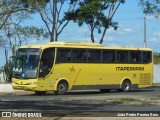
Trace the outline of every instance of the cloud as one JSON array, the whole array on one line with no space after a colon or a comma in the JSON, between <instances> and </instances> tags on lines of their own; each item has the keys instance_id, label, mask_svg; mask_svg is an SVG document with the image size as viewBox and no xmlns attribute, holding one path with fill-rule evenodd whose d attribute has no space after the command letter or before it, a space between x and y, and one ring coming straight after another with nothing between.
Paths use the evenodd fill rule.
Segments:
<instances>
[{"instance_id":1,"label":"cloud","mask_svg":"<svg viewBox=\"0 0 160 120\"><path fill-rule=\"evenodd\" d=\"M149 39L150 42L160 42L160 32L156 32L153 34L153 38Z\"/></svg>"},{"instance_id":2,"label":"cloud","mask_svg":"<svg viewBox=\"0 0 160 120\"><path fill-rule=\"evenodd\" d=\"M108 46L114 46L112 47L116 46L120 46L117 44L112 43L107 45Z\"/></svg>"},{"instance_id":3,"label":"cloud","mask_svg":"<svg viewBox=\"0 0 160 120\"><path fill-rule=\"evenodd\" d=\"M127 27L119 26L120 27L116 30L112 29L114 28L110 28L106 31L110 34L112 34L125 35L130 34L134 32L135 31L131 28Z\"/></svg>"},{"instance_id":4,"label":"cloud","mask_svg":"<svg viewBox=\"0 0 160 120\"><path fill-rule=\"evenodd\" d=\"M155 37L153 38L152 38L148 41L153 42L159 42L160 40L159 38Z\"/></svg>"},{"instance_id":5,"label":"cloud","mask_svg":"<svg viewBox=\"0 0 160 120\"><path fill-rule=\"evenodd\" d=\"M87 28L81 28L83 29L78 29L77 32L83 34L90 32L89 31L89 29Z\"/></svg>"},{"instance_id":6,"label":"cloud","mask_svg":"<svg viewBox=\"0 0 160 120\"><path fill-rule=\"evenodd\" d=\"M155 19L155 16L151 15L149 16L147 16L146 19L151 20Z\"/></svg>"},{"instance_id":7,"label":"cloud","mask_svg":"<svg viewBox=\"0 0 160 120\"><path fill-rule=\"evenodd\" d=\"M104 36L104 41L113 41L113 37L109 36L105 37Z\"/></svg>"},{"instance_id":8,"label":"cloud","mask_svg":"<svg viewBox=\"0 0 160 120\"><path fill-rule=\"evenodd\" d=\"M129 32L129 33L134 31L130 28L124 28L123 31L125 32Z\"/></svg>"},{"instance_id":9,"label":"cloud","mask_svg":"<svg viewBox=\"0 0 160 120\"><path fill-rule=\"evenodd\" d=\"M127 35L128 34L133 33L133 30L130 28L121 28L117 30L117 34L123 35Z\"/></svg>"},{"instance_id":10,"label":"cloud","mask_svg":"<svg viewBox=\"0 0 160 120\"><path fill-rule=\"evenodd\" d=\"M155 35L153 36L160 37L160 33L157 32L152 35Z\"/></svg>"},{"instance_id":11,"label":"cloud","mask_svg":"<svg viewBox=\"0 0 160 120\"><path fill-rule=\"evenodd\" d=\"M160 20L160 16L158 14L156 15L152 15L146 16L146 19L151 20L155 20L156 19Z\"/></svg>"}]
</instances>

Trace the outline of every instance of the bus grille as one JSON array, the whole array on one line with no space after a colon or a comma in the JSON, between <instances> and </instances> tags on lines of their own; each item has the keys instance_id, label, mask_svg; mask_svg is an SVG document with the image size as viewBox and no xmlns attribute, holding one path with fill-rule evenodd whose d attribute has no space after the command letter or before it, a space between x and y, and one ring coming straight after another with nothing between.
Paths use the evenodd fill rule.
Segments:
<instances>
[{"instance_id":1,"label":"bus grille","mask_svg":"<svg viewBox=\"0 0 160 120\"><path fill-rule=\"evenodd\" d=\"M151 80L151 73L141 73L140 75L140 79L139 84L142 85L149 85Z\"/></svg>"}]
</instances>

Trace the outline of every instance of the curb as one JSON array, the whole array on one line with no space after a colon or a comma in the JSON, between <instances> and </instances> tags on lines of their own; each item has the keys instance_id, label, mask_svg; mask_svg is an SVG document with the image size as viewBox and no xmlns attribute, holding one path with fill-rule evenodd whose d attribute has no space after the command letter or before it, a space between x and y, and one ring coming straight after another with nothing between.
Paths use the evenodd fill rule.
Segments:
<instances>
[{"instance_id":1,"label":"curb","mask_svg":"<svg viewBox=\"0 0 160 120\"><path fill-rule=\"evenodd\" d=\"M22 90L15 90L12 88L12 84L0 84L0 92L15 92L24 91Z\"/></svg>"}]
</instances>

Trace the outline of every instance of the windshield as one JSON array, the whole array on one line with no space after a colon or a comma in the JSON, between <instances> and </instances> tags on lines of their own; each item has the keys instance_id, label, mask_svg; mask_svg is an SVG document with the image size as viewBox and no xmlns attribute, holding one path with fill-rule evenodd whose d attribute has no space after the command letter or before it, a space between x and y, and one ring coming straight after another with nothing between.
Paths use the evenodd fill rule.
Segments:
<instances>
[{"instance_id":1,"label":"windshield","mask_svg":"<svg viewBox=\"0 0 160 120\"><path fill-rule=\"evenodd\" d=\"M41 51L40 49L28 48L22 48L18 50L16 58L14 61L13 70L13 77L18 78L27 78L25 79L32 78L36 78L37 76L37 70L39 58Z\"/></svg>"}]
</instances>

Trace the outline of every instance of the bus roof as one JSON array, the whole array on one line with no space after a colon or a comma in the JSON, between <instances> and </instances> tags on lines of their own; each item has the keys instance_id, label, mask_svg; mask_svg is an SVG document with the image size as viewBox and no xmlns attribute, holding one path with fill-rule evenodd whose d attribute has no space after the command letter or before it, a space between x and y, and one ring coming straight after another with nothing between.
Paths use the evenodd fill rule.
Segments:
<instances>
[{"instance_id":1,"label":"bus roof","mask_svg":"<svg viewBox=\"0 0 160 120\"><path fill-rule=\"evenodd\" d=\"M121 46L103 46L102 44L92 43L76 42L50 42L46 44L33 44L19 47L22 48L38 48L43 49L51 47L55 47L68 48L90 48L105 49L116 49L129 50L127 49L132 50L147 50L152 51L152 49L148 48L137 48L133 47Z\"/></svg>"}]
</instances>

